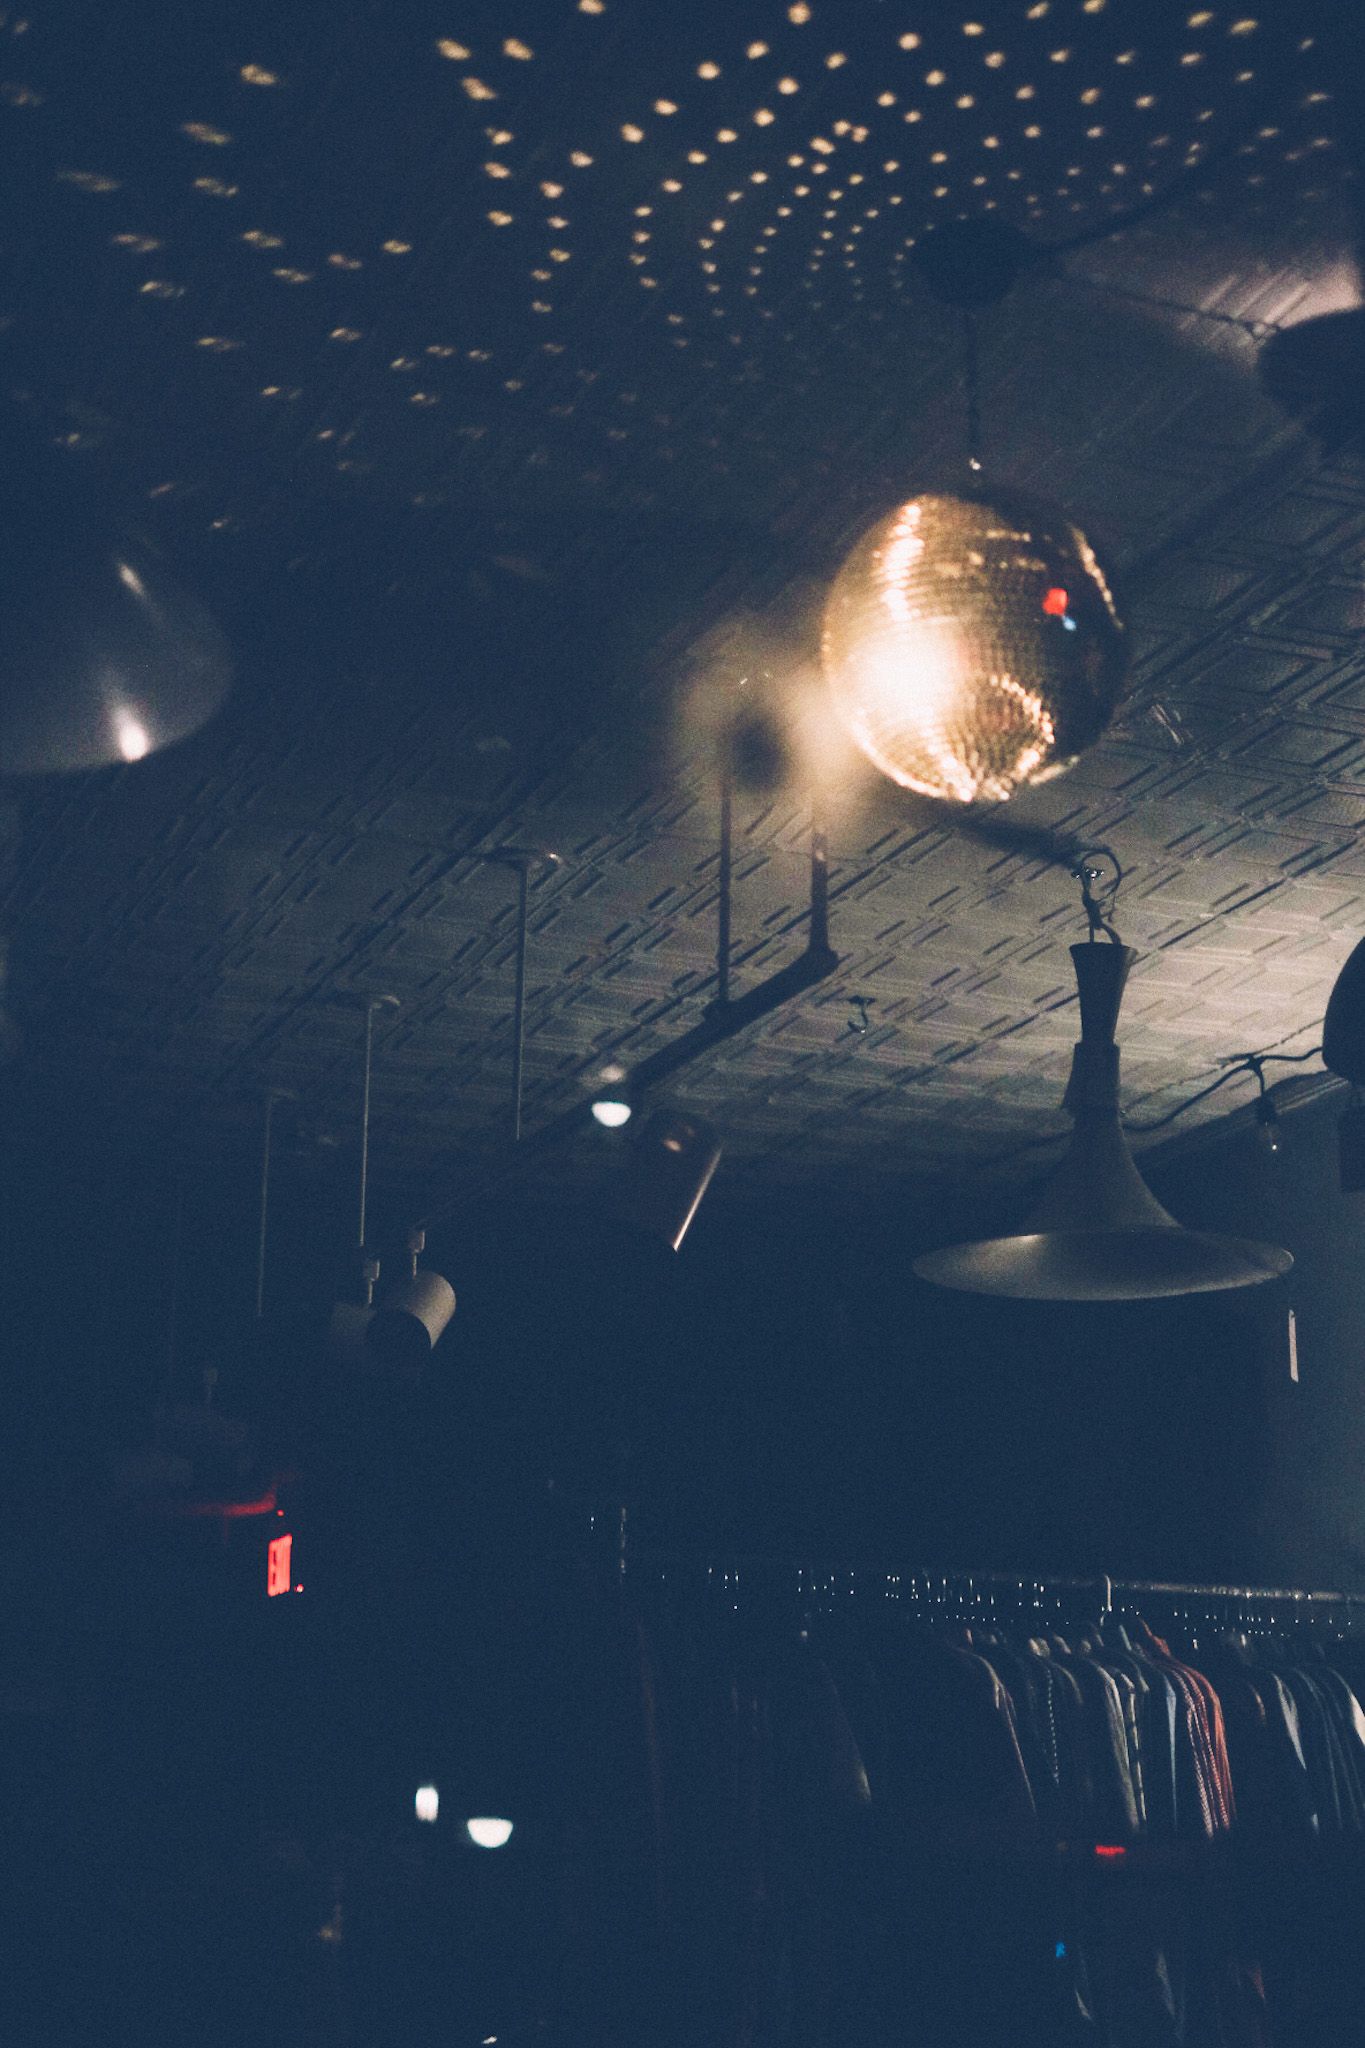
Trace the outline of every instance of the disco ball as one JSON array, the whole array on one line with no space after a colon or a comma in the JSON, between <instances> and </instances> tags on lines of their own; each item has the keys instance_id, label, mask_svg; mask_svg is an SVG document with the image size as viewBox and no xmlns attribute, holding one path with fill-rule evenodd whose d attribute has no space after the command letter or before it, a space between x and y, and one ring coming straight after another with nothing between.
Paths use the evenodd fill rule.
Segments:
<instances>
[{"instance_id":1,"label":"disco ball","mask_svg":"<svg viewBox=\"0 0 1365 2048\"><path fill-rule=\"evenodd\" d=\"M975 497L923 493L875 524L858 540L833 581L824 611L823 667L852 738L875 766L898 784L925 796L963 804L1006 801L1018 788L1060 775L1103 733L1119 698L1126 658L1126 635L1106 573L1086 537L1054 506L1004 494Z\"/></svg>"}]
</instances>

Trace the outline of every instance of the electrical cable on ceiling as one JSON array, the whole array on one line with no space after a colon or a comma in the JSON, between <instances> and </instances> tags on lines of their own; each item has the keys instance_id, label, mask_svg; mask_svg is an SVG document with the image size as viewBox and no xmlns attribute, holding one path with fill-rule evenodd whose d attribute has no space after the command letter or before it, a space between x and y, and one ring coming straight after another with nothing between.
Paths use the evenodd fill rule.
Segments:
<instances>
[{"instance_id":1,"label":"electrical cable on ceiling","mask_svg":"<svg viewBox=\"0 0 1365 2048\"><path fill-rule=\"evenodd\" d=\"M1144 1123L1125 1121L1124 1129L1136 1132L1149 1132L1163 1128L1236 1077L1247 1073L1259 1076L1258 1070L1270 1061L1291 1064L1300 1064L1321 1054L1320 1044L1301 1054L1255 1053L1234 1056L1226 1063L1224 1072L1211 1083L1180 1103L1160 1118Z\"/></svg>"},{"instance_id":2,"label":"electrical cable on ceiling","mask_svg":"<svg viewBox=\"0 0 1365 2048\"><path fill-rule=\"evenodd\" d=\"M1319 1055L1323 1048L1316 1046L1301 1054L1257 1053L1233 1056L1225 1065L1225 1070L1212 1082L1184 1099L1160 1118L1142 1122L1124 1119L1122 1127L1126 1133L1145 1134L1165 1128L1239 1075L1255 1072L1269 1061L1291 1064L1301 1064ZM971 1161L973 1168L986 1168L1005 1163L1029 1151L1040 1150L1064 1142L1071 1134L1065 1131L1057 1131L1024 1139L1006 1150Z\"/></svg>"}]
</instances>

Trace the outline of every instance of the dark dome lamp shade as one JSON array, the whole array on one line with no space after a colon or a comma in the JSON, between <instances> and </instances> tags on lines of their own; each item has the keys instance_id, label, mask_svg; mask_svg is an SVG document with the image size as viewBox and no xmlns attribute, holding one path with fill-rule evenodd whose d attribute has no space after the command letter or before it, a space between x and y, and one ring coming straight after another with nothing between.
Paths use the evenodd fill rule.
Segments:
<instances>
[{"instance_id":1,"label":"dark dome lamp shade","mask_svg":"<svg viewBox=\"0 0 1365 2048\"><path fill-rule=\"evenodd\" d=\"M1331 991L1323 1024L1322 1059L1327 1068L1352 1084L1358 1099L1344 1112L1338 1124L1340 1184L1343 1193L1365 1192L1365 1103L1359 1099L1359 1092L1365 1085L1365 939L1351 952Z\"/></svg>"},{"instance_id":2,"label":"dark dome lamp shade","mask_svg":"<svg viewBox=\"0 0 1365 2048\"><path fill-rule=\"evenodd\" d=\"M918 1276L961 1291L1024 1299L1088 1301L1152 1299L1243 1287L1282 1276L1294 1262L1286 1250L1254 1241L1181 1227L1152 1196L1133 1161L1119 1118L1119 1049L1113 1037L1124 986L1136 954L1120 944L1083 943L1070 948L1080 990L1082 1030L1064 1100L1075 1126L1067 1151L1045 1183L1019 1234L932 1251L913 1262Z\"/></svg>"},{"instance_id":3,"label":"dark dome lamp shade","mask_svg":"<svg viewBox=\"0 0 1365 2048\"><path fill-rule=\"evenodd\" d=\"M60 483L50 469L7 452L0 483L4 546L0 553L0 774L29 774L82 770L135 761L200 729L218 710L228 693L233 669L227 644L206 610L175 581L154 546Z\"/></svg>"}]
</instances>

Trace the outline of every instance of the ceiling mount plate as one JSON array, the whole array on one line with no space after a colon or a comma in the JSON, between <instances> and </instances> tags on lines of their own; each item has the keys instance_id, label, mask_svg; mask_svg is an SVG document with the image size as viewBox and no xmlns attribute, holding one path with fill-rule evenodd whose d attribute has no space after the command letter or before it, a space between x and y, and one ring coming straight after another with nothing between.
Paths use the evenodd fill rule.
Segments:
<instances>
[{"instance_id":1,"label":"ceiling mount plate","mask_svg":"<svg viewBox=\"0 0 1365 2048\"><path fill-rule=\"evenodd\" d=\"M1019 231L997 218L982 218L935 227L916 241L911 260L922 279L942 303L964 309L997 304L1008 294L1023 269L1037 258L1037 251Z\"/></svg>"},{"instance_id":2,"label":"ceiling mount plate","mask_svg":"<svg viewBox=\"0 0 1365 2048\"><path fill-rule=\"evenodd\" d=\"M493 849L482 856L486 864L499 865L518 871L533 873L562 865L562 856L542 846L505 845Z\"/></svg>"}]
</instances>

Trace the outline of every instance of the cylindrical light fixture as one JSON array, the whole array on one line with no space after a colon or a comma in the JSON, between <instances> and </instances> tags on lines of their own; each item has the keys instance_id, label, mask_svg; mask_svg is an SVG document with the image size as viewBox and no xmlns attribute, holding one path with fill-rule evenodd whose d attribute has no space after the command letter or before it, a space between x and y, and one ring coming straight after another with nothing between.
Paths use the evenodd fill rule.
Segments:
<instances>
[{"instance_id":1,"label":"cylindrical light fixture","mask_svg":"<svg viewBox=\"0 0 1365 2048\"><path fill-rule=\"evenodd\" d=\"M366 1341L370 1326L377 1312L373 1304L374 1289L379 1276L380 1264L377 1258L363 1258L360 1264L360 1285L362 1298L358 1301L348 1300L334 1303L328 1323L328 1348L335 1362L351 1367L362 1367L370 1361Z\"/></svg>"},{"instance_id":2,"label":"cylindrical light fixture","mask_svg":"<svg viewBox=\"0 0 1365 2048\"><path fill-rule=\"evenodd\" d=\"M450 1283L438 1273L418 1270L418 1258L425 1247L425 1231L417 1227L408 1234L409 1275L385 1297L364 1332L365 1349L371 1361L403 1374L419 1373L456 1311L456 1294Z\"/></svg>"}]
</instances>

